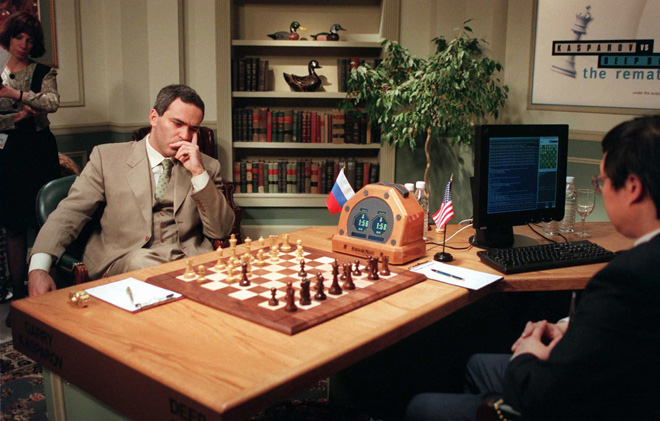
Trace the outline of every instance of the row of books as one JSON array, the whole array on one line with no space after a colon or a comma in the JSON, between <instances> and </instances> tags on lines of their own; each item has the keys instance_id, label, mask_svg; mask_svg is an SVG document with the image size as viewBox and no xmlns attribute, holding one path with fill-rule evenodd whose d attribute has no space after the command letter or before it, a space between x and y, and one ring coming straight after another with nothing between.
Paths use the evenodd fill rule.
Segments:
<instances>
[{"instance_id":1,"label":"row of books","mask_svg":"<svg viewBox=\"0 0 660 421\"><path fill-rule=\"evenodd\" d=\"M352 57L348 58L337 59L338 85L338 92L347 92L347 81L349 77L351 70L365 64L365 60L361 59L358 57ZM374 69L383 60L378 58L368 64Z\"/></svg>"},{"instance_id":2,"label":"row of books","mask_svg":"<svg viewBox=\"0 0 660 421\"><path fill-rule=\"evenodd\" d=\"M334 110L330 112L291 110L278 111L263 108L238 108L233 110L232 132L233 142L282 142L352 144L363 144L380 143L380 131L378 127L374 126L367 120L366 113L358 111L346 113L342 110Z\"/></svg>"},{"instance_id":3,"label":"row of books","mask_svg":"<svg viewBox=\"0 0 660 421\"><path fill-rule=\"evenodd\" d=\"M298 160L260 161L242 160L234 163L233 175L237 193L311 193L326 194L330 192L342 167L345 169L345 174L351 185L356 192L365 185L378 182L379 176L379 164L375 162L337 159L338 160Z\"/></svg>"},{"instance_id":4,"label":"row of books","mask_svg":"<svg viewBox=\"0 0 660 421\"><path fill-rule=\"evenodd\" d=\"M232 91L268 91L267 79L269 68L269 61L258 58L243 58L232 60Z\"/></svg>"}]
</instances>

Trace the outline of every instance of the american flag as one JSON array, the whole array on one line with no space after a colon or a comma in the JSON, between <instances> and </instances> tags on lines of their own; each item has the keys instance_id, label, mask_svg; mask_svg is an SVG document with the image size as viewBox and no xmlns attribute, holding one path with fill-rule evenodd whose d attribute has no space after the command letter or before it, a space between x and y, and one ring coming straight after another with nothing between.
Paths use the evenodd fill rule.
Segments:
<instances>
[{"instance_id":1,"label":"american flag","mask_svg":"<svg viewBox=\"0 0 660 421\"><path fill-rule=\"evenodd\" d=\"M453 205L451 197L451 187L453 178L453 174L446 187L442 204L440 208L432 217L438 229L438 230L442 229L453 216L454 216Z\"/></svg>"}]
</instances>

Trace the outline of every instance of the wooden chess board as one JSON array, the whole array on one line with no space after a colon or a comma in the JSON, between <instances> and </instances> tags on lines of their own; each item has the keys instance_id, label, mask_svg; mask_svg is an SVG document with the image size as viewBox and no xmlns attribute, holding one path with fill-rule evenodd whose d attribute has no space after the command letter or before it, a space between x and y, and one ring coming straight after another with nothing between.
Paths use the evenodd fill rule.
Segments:
<instances>
[{"instance_id":1,"label":"wooden chess board","mask_svg":"<svg viewBox=\"0 0 660 421\"><path fill-rule=\"evenodd\" d=\"M184 279L184 269L149 278L147 282L178 292L190 299L272 329L292 335L358 308L413 285L425 279L423 275L390 266L391 275L385 276L381 275L378 281L367 280L367 272L364 268L367 259L359 259L362 275L353 277L356 288L350 291L344 289L341 295L330 295L328 290L332 283L332 265L336 258L341 268L344 263L354 263L356 258L306 247L304 249L305 269L312 286L311 297L315 294L316 274L320 271L325 279L324 285L327 299L323 301L318 301L312 298L312 303L306 306L300 305L300 263L296 258L295 250L288 253L280 253L277 262L271 262L269 255L262 265L258 265L255 257L249 277L250 286L244 287L239 285L242 276L239 267L235 271L234 280L228 281L227 270L215 270L217 259L212 261L200 261L193 259L193 264L196 269L200 264L206 266L205 281L199 282L195 279ZM294 312L285 312L286 300L285 291L288 282L292 282L295 293L295 300L298 310ZM272 306L268 303L272 296L271 288L276 288L276 296L280 303L276 306ZM229 256L220 259L226 264ZM256 257L254 249L251 254Z\"/></svg>"}]
</instances>

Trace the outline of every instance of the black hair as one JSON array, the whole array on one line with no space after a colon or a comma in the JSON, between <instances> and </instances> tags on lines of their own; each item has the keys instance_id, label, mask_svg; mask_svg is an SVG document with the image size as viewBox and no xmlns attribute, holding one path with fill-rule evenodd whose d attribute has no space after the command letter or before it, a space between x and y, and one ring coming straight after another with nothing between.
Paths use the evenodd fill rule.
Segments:
<instances>
[{"instance_id":1,"label":"black hair","mask_svg":"<svg viewBox=\"0 0 660 421\"><path fill-rule=\"evenodd\" d=\"M196 91L188 86L181 84L173 84L162 88L158 94L153 108L155 109L159 116L162 116L169 106L173 102L177 99L181 99L182 102L194 105L200 109L204 116L205 106L201 98L196 92Z\"/></svg>"},{"instance_id":2,"label":"black hair","mask_svg":"<svg viewBox=\"0 0 660 421\"><path fill-rule=\"evenodd\" d=\"M9 49L10 42L12 37L16 37L22 33L28 34L33 39L33 45L29 55L34 58L38 58L44 55L45 51L45 42L42 27L38 19L29 13L23 11L14 13L7 18L0 30L0 43L5 49Z\"/></svg>"},{"instance_id":3,"label":"black hair","mask_svg":"<svg viewBox=\"0 0 660 421\"><path fill-rule=\"evenodd\" d=\"M648 193L656 206L656 215L660 220L660 115L655 115L636 118L618 125L605 135L602 141L602 148L605 155L604 170L614 189L617 190L621 188L630 174L636 175L641 181L643 187Z\"/></svg>"}]
</instances>

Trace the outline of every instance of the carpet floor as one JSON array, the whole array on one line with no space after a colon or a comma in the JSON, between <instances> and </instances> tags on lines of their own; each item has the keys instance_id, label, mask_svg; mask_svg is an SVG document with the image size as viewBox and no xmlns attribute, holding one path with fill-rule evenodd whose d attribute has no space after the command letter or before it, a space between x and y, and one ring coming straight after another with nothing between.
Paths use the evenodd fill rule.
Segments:
<instances>
[{"instance_id":1,"label":"carpet floor","mask_svg":"<svg viewBox=\"0 0 660 421\"><path fill-rule=\"evenodd\" d=\"M14 349L11 342L0 344L1 366L1 421L39 421L48 419L41 366ZM365 414L352 409L331 405L327 398L327 380L324 379L296 395L293 399L268 408L250 419L256 421L358 421L374 421L374 419Z\"/></svg>"}]
</instances>

